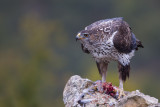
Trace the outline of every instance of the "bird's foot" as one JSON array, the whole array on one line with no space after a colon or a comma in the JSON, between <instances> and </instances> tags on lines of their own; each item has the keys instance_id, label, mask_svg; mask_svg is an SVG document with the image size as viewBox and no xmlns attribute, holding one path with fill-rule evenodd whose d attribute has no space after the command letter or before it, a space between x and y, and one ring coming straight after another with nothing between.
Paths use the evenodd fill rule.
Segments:
<instances>
[{"instance_id":1,"label":"bird's foot","mask_svg":"<svg viewBox=\"0 0 160 107\"><path fill-rule=\"evenodd\" d=\"M124 90L120 88L118 88L116 89L117 95L116 93L117 99L119 99L125 96Z\"/></svg>"},{"instance_id":2,"label":"bird's foot","mask_svg":"<svg viewBox=\"0 0 160 107\"><path fill-rule=\"evenodd\" d=\"M94 83L95 88L94 86L95 90L97 89L97 91L100 91L98 92L103 93L104 92L103 87L103 82L100 80L98 80L95 82Z\"/></svg>"}]
</instances>

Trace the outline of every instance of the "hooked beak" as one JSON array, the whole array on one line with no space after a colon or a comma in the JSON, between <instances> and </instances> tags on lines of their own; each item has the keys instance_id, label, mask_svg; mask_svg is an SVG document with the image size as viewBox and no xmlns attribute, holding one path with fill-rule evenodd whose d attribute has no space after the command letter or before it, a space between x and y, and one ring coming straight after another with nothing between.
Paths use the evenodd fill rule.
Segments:
<instances>
[{"instance_id":1,"label":"hooked beak","mask_svg":"<svg viewBox=\"0 0 160 107\"><path fill-rule=\"evenodd\" d=\"M79 40L84 39L80 33L78 33L76 37L76 41Z\"/></svg>"}]
</instances>

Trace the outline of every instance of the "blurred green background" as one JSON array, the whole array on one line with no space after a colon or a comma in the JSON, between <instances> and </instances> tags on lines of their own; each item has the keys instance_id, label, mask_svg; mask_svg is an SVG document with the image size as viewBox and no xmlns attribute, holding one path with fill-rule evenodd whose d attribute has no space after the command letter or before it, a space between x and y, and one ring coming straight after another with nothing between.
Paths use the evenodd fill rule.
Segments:
<instances>
[{"instance_id":1,"label":"blurred green background","mask_svg":"<svg viewBox=\"0 0 160 107\"><path fill-rule=\"evenodd\" d=\"M96 65L90 55L85 54L81 51L80 44L74 40L78 31L82 30L86 26L98 20L107 18L118 17L123 17L129 23L138 39L142 41L145 48L138 51L131 61L131 72L130 79L125 82L125 90L132 91L138 89L145 93L160 99L160 92L159 94L160 86L159 82L160 80L160 71L159 73L160 65L160 0L1 0L0 3L0 107L64 107L62 96L64 87L68 79L73 75L79 75L85 78L88 78L94 81L100 79ZM118 86L118 79L117 64L113 61L109 66L107 80Z\"/></svg>"}]
</instances>

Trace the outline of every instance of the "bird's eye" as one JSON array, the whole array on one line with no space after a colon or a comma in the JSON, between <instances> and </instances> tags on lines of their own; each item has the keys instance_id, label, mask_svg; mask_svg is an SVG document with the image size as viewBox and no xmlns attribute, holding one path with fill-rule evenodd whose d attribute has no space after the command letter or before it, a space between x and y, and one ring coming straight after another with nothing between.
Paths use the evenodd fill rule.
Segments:
<instances>
[{"instance_id":1,"label":"bird's eye","mask_svg":"<svg viewBox=\"0 0 160 107\"><path fill-rule=\"evenodd\" d=\"M84 34L85 38L86 37L90 36L88 34Z\"/></svg>"}]
</instances>

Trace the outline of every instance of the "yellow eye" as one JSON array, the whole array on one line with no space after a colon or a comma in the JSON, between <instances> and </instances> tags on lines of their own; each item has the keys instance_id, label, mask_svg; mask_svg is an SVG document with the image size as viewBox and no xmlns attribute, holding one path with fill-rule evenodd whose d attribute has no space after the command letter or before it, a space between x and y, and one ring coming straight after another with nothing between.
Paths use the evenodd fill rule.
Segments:
<instances>
[{"instance_id":1,"label":"yellow eye","mask_svg":"<svg viewBox=\"0 0 160 107\"><path fill-rule=\"evenodd\" d=\"M86 37L90 36L88 34L84 34L85 38Z\"/></svg>"}]
</instances>

